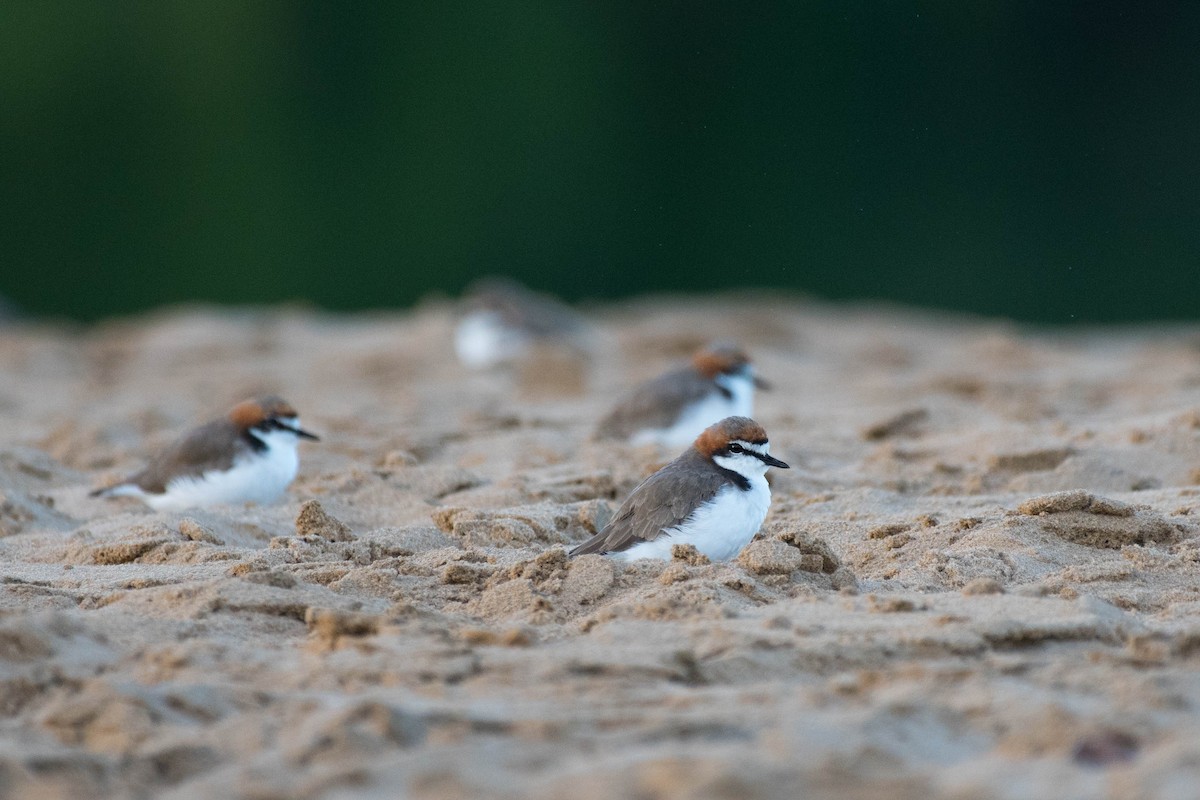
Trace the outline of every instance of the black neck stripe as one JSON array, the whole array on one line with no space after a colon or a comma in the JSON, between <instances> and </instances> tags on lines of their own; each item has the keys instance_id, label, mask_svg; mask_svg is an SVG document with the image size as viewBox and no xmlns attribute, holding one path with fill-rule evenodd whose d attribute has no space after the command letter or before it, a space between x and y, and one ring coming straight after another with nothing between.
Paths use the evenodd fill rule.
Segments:
<instances>
[{"instance_id":1,"label":"black neck stripe","mask_svg":"<svg viewBox=\"0 0 1200 800\"><path fill-rule=\"evenodd\" d=\"M253 432L248 430L243 433L243 437L252 450L256 452L264 452L268 447L266 442Z\"/></svg>"},{"instance_id":2,"label":"black neck stripe","mask_svg":"<svg viewBox=\"0 0 1200 800\"><path fill-rule=\"evenodd\" d=\"M717 464L718 470L723 474L742 491L748 491L751 487L750 481L743 475L733 470L724 467Z\"/></svg>"}]
</instances>

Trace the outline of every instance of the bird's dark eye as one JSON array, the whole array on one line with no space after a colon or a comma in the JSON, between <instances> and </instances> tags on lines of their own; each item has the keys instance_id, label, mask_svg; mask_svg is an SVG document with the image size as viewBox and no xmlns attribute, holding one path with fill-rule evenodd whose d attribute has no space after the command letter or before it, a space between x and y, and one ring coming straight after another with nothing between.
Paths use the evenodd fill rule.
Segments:
<instances>
[{"instance_id":1,"label":"bird's dark eye","mask_svg":"<svg viewBox=\"0 0 1200 800\"><path fill-rule=\"evenodd\" d=\"M729 451L732 453L744 453L744 448L739 444L734 443L729 446Z\"/></svg>"}]
</instances>

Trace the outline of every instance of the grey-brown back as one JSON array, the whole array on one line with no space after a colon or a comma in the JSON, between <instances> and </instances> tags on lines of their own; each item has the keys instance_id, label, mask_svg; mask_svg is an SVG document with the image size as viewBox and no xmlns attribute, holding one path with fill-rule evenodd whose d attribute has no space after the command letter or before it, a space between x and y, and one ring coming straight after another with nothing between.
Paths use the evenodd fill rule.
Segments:
<instances>
[{"instance_id":1,"label":"grey-brown back","mask_svg":"<svg viewBox=\"0 0 1200 800\"><path fill-rule=\"evenodd\" d=\"M199 477L208 471L229 469L237 457L251 451L250 443L245 434L227 420L222 419L212 421L193 430L153 457L145 468L122 483L133 483L144 491L156 494L165 493L167 484L174 478L182 476Z\"/></svg>"},{"instance_id":2,"label":"grey-brown back","mask_svg":"<svg viewBox=\"0 0 1200 800\"><path fill-rule=\"evenodd\" d=\"M638 386L615 407L598 425L596 433L597 438L628 439L643 429L660 429L670 427L678 418L684 408L719 390L715 382L700 375L691 367L686 367L665 374Z\"/></svg>"},{"instance_id":3,"label":"grey-brown back","mask_svg":"<svg viewBox=\"0 0 1200 800\"><path fill-rule=\"evenodd\" d=\"M663 530L672 528L684 522L698 506L711 499L725 486L736 485L732 476L692 447L685 453L639 484L622 504L608 525L594 536L571 551L570 556L597 553L620 552L639 543L657 538Z\"/></svg>"},{"instance_id":4,"label":"grey-brown back","mask_svg":"<svg viewBox=\"0 0 1200 800\"><path fill-rule=\"evenodd\" d=\"M468 304L475 309L491 311L499 315L506 325L526 331L536 337L570 336L579 334L584 326L583 318L574 309L552 296L534 291L514 281L503 278L484 278L474 283L468 290Z\"/></svg>"}]
</instances>

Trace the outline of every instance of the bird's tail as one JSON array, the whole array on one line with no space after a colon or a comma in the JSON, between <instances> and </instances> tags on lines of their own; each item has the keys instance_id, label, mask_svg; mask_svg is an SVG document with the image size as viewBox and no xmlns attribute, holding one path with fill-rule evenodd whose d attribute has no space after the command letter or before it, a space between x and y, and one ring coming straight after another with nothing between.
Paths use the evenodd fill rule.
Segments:
<instances>
[{"instance_id":1,"label":"bird's tail","mask_svg":"<svg viewBox=\"0 0 1200 800\"><path fill-rule=\"evenodd\" d=\"M598 533L588 540L578 545L569 551L568 557L573 558L577 556L588 554L603 554L606 535L606 531Z\"/></svg>"}]
</instances>

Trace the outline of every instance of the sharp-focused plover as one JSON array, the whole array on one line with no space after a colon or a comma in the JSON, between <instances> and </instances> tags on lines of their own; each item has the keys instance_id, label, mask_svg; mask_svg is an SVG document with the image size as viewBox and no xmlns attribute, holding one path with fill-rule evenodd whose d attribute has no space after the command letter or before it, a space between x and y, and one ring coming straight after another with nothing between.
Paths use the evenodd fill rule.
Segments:
<instances>
[{"instance_id":1,"label":"sharp-focused plover","mask_svg":"<svg viewBox=\"0 0 1200 800\"><path fill-rule=\"evenodd\" d=\"M745 352L730 344L716 344L697 351L690 365L671 371L637 387L602 420L596 431L597 438L627 440L635 444L655 442L672 447L685 446L710 425L728 416L752 417L755 388L769 388L766 383L755 375L754 368Z\"/></svg>"},{"instance_id":2,"label":"sharp-focused plover","mask_svg":"<svg viewBox=\"0 0 1200 800\"><path fill-rule=\"evenodd\" d=\"M647 558L670 559L672 544L690 544L713 561L733 559L758 531L770 505L770 490L764 475L769 467L788 468L786 463L770 455L767 434L759 424L746 417L729 417L705 429L691 448L638 485L601 532L571 551L571 556L593 553L608 554L627 560Z\"/></svg>"},{"instance_id":3,"label":"sharp-focused plover","mask_svg":"<svg viewBox=\"0 0 1200 800\"><path fill-rule=\"evenodd\" d=\"M92 492L92 496L133 496L158 510L174 510L218 504L231 504L252 501L265 504L277 498L293 480L298 470L297 444L300 438L318 440L317 436L300 428L296 412L287 402L276 396L266 396L238 403L226 416L194 429L154 457L144 469L121 482Z\"/></svg>"},{"instance_id":4,"label":"sharp-focused plover","mask_svg":"<svg viewBox=\"0 0 1200 800\"><path fill-rule=\"evenodd\" d=\"M466 309L455 330L454 345L459 360L471 369L483 369L520 360L537 342L583 350L583 336L586 326L581 317L572 309L550 296L534 292L513 281L499 278L479 280L467 290L465 302Z\"/></svg>"}]
</instances>

